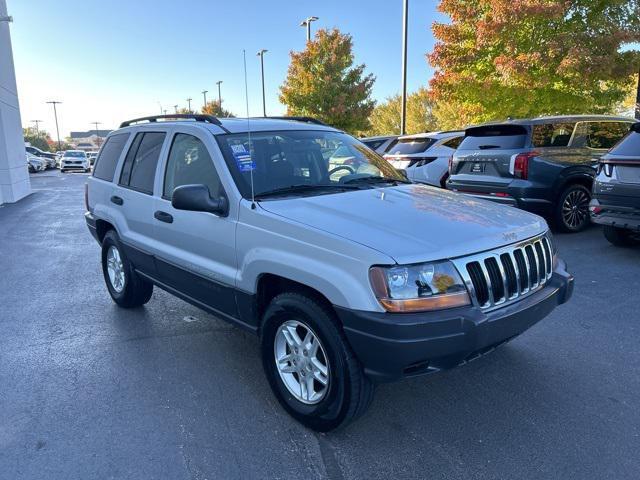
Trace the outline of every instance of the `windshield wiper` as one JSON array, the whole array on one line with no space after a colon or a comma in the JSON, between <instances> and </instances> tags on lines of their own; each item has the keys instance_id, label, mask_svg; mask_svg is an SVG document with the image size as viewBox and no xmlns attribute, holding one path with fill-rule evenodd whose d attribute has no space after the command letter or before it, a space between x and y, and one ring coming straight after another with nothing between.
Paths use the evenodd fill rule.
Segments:
<instances>
[{"instance_id":1,"label":"windshield wiper","mask_svg":"<svg viewBox=\"0 0 640 480\"><path fill-rule=\"evenodd\" d=\"M383 183L388 184L392 184L396 187L398 183L411 184L412 182L408 180L404 179L399 179L387 177L371 176L364 176L350 179L343 182L344 185L349 184L362 183L377 184L381 184Z\"/></svg>"},{"instance_id":2,"label":"windshield wiper","mask_svg":"<svg viewBox=\"0 0 640 480\"><path fill-rule=\"evenodd\" d=\"M348 190L354 190L359 187L342 184L337 185L327 184L296 184L285 187L282 187L258 193L254 196L257 199L273 196L284 195L291 193L302 193L318 191L335 190L343 191Z\"/></svg>"}]
</instances>

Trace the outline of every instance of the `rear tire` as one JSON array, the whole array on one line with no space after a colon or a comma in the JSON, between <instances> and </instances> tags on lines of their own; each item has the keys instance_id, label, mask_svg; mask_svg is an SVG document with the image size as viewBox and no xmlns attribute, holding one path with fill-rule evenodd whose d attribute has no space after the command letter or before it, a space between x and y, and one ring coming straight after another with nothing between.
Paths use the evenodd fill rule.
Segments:
<instances>
[{"instance_id":1,"label":"rear tire","mask_svg":"<svg viewBox=\"0 0 640 480\"><path fill-rule=\"evenodd\" d=\"M626 247L640 245L640 234L636 235L630 230L612 226L606 225L603 228L603 232L606 239L615 246L622 247Z\"/></svg>"},{"instance_id":2,"label":"rear tire","mask_svg":"<svg viewBox=\"0 0 640 480\"><path fill-rule=\"evenodd\" d=\"M331 309L311 296L295 292L287 292L279 295L272 300L263 317L261 341L263 367L272 390L283 408L293 417L308 428L322 432L327 432L346 425L362 415L372 402L374 386L365 375ZM296 338L286 334L291 325L297 325L298 339L303 341L300 345L306 344L304 336L308 332L312 333L312 345L320 344L316 348L317 354L310 354L311 350L300 348L294 357L291 339ZM305 382L303 361L312 365L307 365L312 377L324 379L326 383L311 379L311 389L301 387ZM319 362L328 373L325 377L311 368ZM286 356L293 358L285 362L276 362L276 356L282 360L282 347ZM306 392L318 390L315 398L307 394L305 399ZM300 384L299 395L294 387ZM308 360L310 355L314 355L313 360ZM297 354L304 351L304 356Z\"/></svg>"},{"instance_id":3,"label":"rear tire","mask_svg":"<svg viewBox=\"0 0 640 480\"><path fill-rule=\"evenodd\" d=\"M591 199L591 193L585 186L578 184L572 184L565 189L558 198L554 215L554 222L557 228L561 231L569 233L577 233L587 228L590 223L590 219L588 207Z\"/></svg>"},{"instance_id":4,"label":"rear tire","mask_svg":"<svg viewBox=\"0 0 640 480\"><path fill-rule=\"evenodd\" d=\"M151 298L153 291L153 285L140 277L134 270L132 265L126 256L124 250L117 234L114 230L110 230L105 234L102 244L102 266L104 278L109 292L115 303L124 308L132 308L141 306L147 303Z\"/></svg>"}]
</instances>

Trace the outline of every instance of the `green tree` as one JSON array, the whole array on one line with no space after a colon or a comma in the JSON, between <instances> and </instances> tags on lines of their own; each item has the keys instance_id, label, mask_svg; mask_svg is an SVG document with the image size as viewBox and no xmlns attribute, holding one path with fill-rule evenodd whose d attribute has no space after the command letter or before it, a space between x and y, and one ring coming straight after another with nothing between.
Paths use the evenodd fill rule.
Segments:
<instances>
[{"instance_id":1,"label":"green tree","mask_svg":"<svg viewBox=\"0 0 640 480\"><path fill-rule=\"evenodd\" d=\"M433 104L429 92L426 88L423 87L418 90L407 97L407 107L406 130L408 134L428 132L437 129L437 123L433 111ZM371 125L366 133L369 135L376 135L397 134L400 132L401 114L401 97L400 94L387 98L385 102L375 106L369 119Z\"/></svg>"},{"instance_id":2,"label":"green tree","mask_svg":"<svg viewBox=\"0 0 640 480\"><path fill-rule=\"evenodd\" d=\"M48 151L50 150L48 141L50 138L48 133L44 131L38 131L32 127L23 128L24 141L30 143L31 145L44 151Z\"/></svg>"},{"instance_id":3,"label":"green tree","mask_svg":"<svg viewBox=\"0 0 640 480\"><path fill-rule=\"evenodd\" d=\"M430 84L437 107L435 113L442 127L457 127L488 120L565 113L602 113L614 111L628 92L628 78L639 69L640 56L637 52L620 50L622 45L640 40L640 0L440 0L439 9L450 17L450 23L434 23L433 30L437 43L427 59L436 70Z\"/></svg>"},{"instance_id":4,"label":"green tree","mask_svg":"<svg viewBox=\"0 0 640 480\"><path fill-rule=\"evenodd\" d=\"M368 119L375 103L369 96L376 77L364 74L365 64L354 65L353 44L351 36L334 29L329 31L322 29L315 34L315 39L307 43L306 49L301 52L291 52L291 61L284 84L280 88L280 101L287 106L287 115L313 116L333 126L354 133L368 129Z\"/></svg>"},{"instance_id":5,"label":"green tree","mask_svg":"<svg viewBox=\"0 0 640 480\"><path fill-rule=\"evenodd\" d=\"M212 115L218 117L235 117L235 115L229 111L223 108L218 100L214 100L207 103L202 109L202 113L205 114Z\"/></svg>"}]
</instances>

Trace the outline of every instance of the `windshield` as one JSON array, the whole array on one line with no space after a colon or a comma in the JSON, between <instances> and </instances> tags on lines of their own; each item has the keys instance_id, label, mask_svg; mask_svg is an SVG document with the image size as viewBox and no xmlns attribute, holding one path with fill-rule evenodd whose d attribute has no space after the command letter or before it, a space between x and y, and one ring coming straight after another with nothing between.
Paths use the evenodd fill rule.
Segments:
<instances>
[{"instance_id":1,"label":"windshield","mask_svg":"<svg viewBox=\"0 0 640 480\"><path fill-rule=\"evenodd\" d=\"M387 155L408 155L425 152L435 141L433 138L414 138L400 139L395 145L387 151Z\"/></svg>"},{"instance_id":2,"label":"windshield","mask_svg":"<svg viewBox=\"0 0 640 480\"><path fill-rule=\"evenodd\" d=\"M364 188L383 185L385 178L391 182L407 180L385 160L354 138L344 133L328 131L279 131L275 132L251 132L251 143L247 133L222 135L216 136L228 166L244 198L251 198L251 176L253 176L254 191L256 198L265 193L316 194L340 192L355 188L353 184L357 184L359 188Z\"/></svg>"},{"instance_id":3,"label":"windshield","mask_svg":"<svg viewBox=\"0 0 640 480\"><path fill-rule=\"evenodd\" d=\"M64 153L65 158L66 157L83 158L86 156L84 152L82 152L68 151Z\"/></svg>"}]
</instances>

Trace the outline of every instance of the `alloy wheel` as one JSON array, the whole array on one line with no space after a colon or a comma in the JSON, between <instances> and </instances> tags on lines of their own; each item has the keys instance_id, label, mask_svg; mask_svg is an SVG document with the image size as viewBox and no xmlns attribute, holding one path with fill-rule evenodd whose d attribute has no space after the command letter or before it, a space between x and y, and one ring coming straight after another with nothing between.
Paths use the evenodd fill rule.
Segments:
<instances>
[{"instance_id":1,"label":"alloy wheel","mask_svg":"<svg viewBox=\"0 0 640 480\"><path fill-rule=\"evenodd\" d=\"M277 330L274 341L274 350L276 366L281 379L288 390L296 399L305 404L317 404L325 397L328 391L330 379L330 372L328 360L323 347L318 337L309 326L297 320L287 320Z\"/></svg>"},{"instance_id":2,"label":"alloy wheel","mask_svg":"<svg viewBox=\"0 0 640 480\"><path fill-rule=\"evenodd\" d=\"M570 192L565 198L562 208L562 217L565 224L572 229L578 229L589 217L589 212L588 208L590 200L589 196L585 191L578 189Z\"/></svg>"},{"instance_id":3,"label":"alloy wheel","mask_svg":"<svg viewBox=\"0 0 640 480\"><path fill-rule=\"evenodd\" d=\"M123 264L119 251L114 245L109 247L107 254L107 272L111 285L116 292L120 293L123 291L125 283L125 276Z\"/></svg>"}]
</instances>

